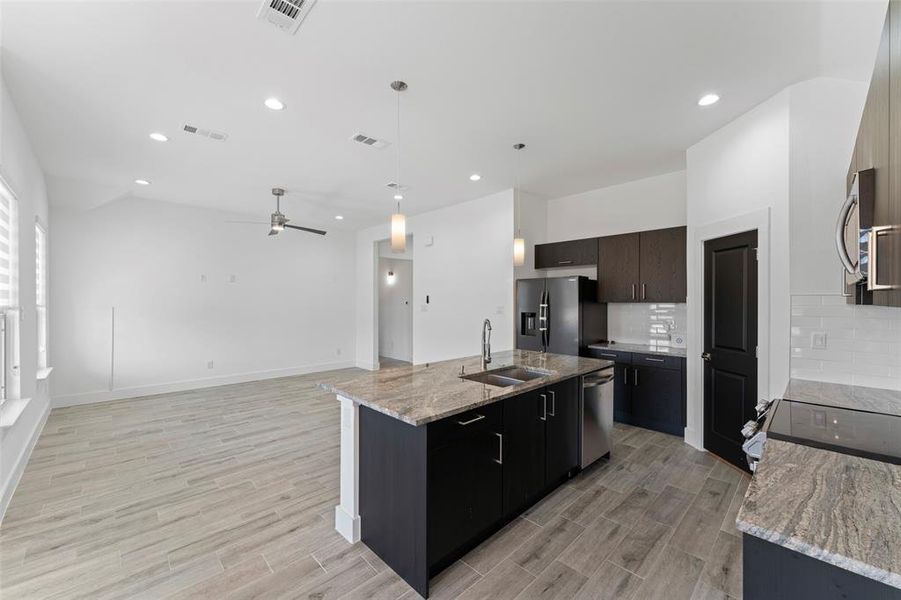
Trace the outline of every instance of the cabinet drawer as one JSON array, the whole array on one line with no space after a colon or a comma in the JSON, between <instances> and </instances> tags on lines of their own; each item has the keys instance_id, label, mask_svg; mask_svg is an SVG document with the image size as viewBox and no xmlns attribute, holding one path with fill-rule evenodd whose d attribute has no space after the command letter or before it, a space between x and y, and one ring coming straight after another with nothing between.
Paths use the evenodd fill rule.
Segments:
<instances>
[{"instance_id":1,"label":"cabinet drawer","mask_svg":"<svg viewBox=\"0 0 901 600\"><path fill-rule=\"evenodd\" d=\"M632 364L666 369L681 370L683 367L684 359L680 357L660 355L642 354L632 354Z\"/></svg>"},{"instance_id":2,"label":"cabinet drawer","mask_svg":"<svg viewBox=\"0 0 901 600\"><path fill-rule=\"evenodd\" d=\"M539 269L559 267L570 267L592 265L596 264L598 259L597 238L586 239L535 245L535 268Z\"/></svg>"},{"instance_id":3,"label":"cabinet drawer","mask_svg":"<svg viewBox=\"0 0 901 600\"><path fill-rule=\"evenodd\" d=\"M474 409L428 424L428 449L437 448L453 441L491 429L499 430L502 419L502 402L498 402Z\"/></svg>"},{"instance_id":4,"label":"cabinet drawer","mask_svg":"<svg viewBox=\"0 0 901 600\"><path fill-rule=\"evenodd\" d=\"M626 364L632 364L632 353L630 352L606 349L589 348L588 351L589 356L593 358L611 360L617 363Z\"/></svg>"}]
</instances>

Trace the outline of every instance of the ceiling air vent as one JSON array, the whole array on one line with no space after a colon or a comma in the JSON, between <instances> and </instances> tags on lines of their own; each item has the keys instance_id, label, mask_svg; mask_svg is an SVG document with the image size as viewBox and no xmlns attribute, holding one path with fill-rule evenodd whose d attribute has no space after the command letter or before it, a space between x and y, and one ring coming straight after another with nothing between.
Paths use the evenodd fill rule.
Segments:
<instances>
[{"instance_id":1,"label":"ceiling air vent","mask_svg":"<svg viewBox=\"0 0 901 600\"><path fill-rule=\"evenodd\" d=\"M314 5L317 0L263 0L257 14L257 19L271 23L287 34L294 35Z\"/></svg>"},{"instance_id":2,"label":"ceiling air vent","mask_svg":"<svg viewBox=\"0 0 901 600\"><path fill-rule=\"evenodd\" d=\"M219 131L200 127L189 124L184 124L182 128L185 133L208 138L217 141L223 141L227 140L228 136L226 133Z\"/></svg>"},{"instance_id":3,"label":"ceiling air vent","mask_svg":"<svg viewBox=\"0 0 901 600\"><path fill-rule=\"evenodd\" d=\"M367 146L380 149L389 145L389 142L370 137L361 133L356 133L349 138L353 141L361 144Z\"/></svg>"}]
</instances>

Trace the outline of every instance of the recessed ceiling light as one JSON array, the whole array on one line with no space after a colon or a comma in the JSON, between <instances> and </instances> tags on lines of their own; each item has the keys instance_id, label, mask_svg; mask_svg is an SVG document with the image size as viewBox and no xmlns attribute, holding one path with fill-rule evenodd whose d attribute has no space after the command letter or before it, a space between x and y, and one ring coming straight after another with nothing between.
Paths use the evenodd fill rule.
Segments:
<instances>
[{"instance_id":1,"label":"recessed ceiling light","mask_svg":"<svg viewBox=\"0 0 901 600\"><path fill-rule=\"evenodd\" d=\"M716 94L711 93L703 96L698 100L698 106L708 106L716 103L721 98Z\"/></svg>"},{"instance_id":2,"label":"recessed ceiling light","mask_svg":"<svg viewBox=\"0 0 901 600\"><path fill-rule=\"evenodd\" d=\"M279 111L285 109L285 104L277 98L272 97L267 99L266 99L264 103L266 107L272 110Z\"/></svg>"},{"instance_id":3,"label":"recessed ceiling light","mask_svg":"<svg viewBox=\"0 0 901 600\"><path fill-rule=\"evenodd\" d=\"M168 141L168 137L162 133L156 132L152 132L154 133L149 134L149 136L152 140L160 142L164 142Z\"/></svg>"},{"instance_id":4,"label":"recessed ceiling light","mask_svg":"<svg viewBox=\"0 0 901 600\"><path fill-rule=\"evenodd\" d=\"M341 215L336 215L335 218L337 220L342 220L345 218Z\"/></svg>"},{"instance_id":5,"label":"recessed ceiling light","mask_svg":"<svg viewBox=\"0 0 901 600\"><path fill-rule=\"evenodd\" d=\"M394 200L400 201L401 200L404 198L402 194L395 194L394 196Z\"/></svg>"},{"instance_id":6,"label":"recessed ceiling light","mask_svg":"<svg viewBox=\"0 0 901 600\"><path fill-rule=\"evenodd\" d=\"M139 185L145 186L150 185L150 181L143 179L136 179L134 182Z\"/></svg>"},{"instance_id":7,"label":"recessed ceiling light","mask_svg":"<svg viewBox=\"0 0 901 600\"><path fill-rule=\"evenodd\" d=\"M470 175L469 179L475 182L480 180L482 176L476 173L471 175Z\"/></svg>"}]
</instances>

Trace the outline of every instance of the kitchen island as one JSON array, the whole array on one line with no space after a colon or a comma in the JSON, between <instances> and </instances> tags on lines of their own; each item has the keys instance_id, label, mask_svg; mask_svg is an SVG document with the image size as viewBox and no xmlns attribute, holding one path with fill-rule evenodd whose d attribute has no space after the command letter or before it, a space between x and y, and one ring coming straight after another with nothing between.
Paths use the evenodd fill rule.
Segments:
<instances>
[{"instance_id":1,"label":"kitchen island","mask_svg":"<svg viewBox=\"0 0 901 600\"><path fill-rule=\"evenodd\" d=\"M352 543L361 539L419 593L427 598L429 579L579 470L581 376L613 365L605 360L516 350L497 353L486 371L481 370L480 356L350 375L321 383L321 387L336 394L341 404L341 463L340 504L336 508L336 530Z\"/></svg>"}]
</instances>

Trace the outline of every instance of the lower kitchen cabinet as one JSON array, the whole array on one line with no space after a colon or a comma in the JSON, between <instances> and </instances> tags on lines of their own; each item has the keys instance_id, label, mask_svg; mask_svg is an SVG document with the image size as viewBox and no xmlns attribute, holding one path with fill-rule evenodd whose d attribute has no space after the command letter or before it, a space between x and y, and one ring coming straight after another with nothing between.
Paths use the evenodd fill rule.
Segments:
<instances>
[{"instance_id":1,"label":"lower kitchen cabinet","mask_svg":"<svg viewBox=\"0 0 901 600\"><path fill-rule=\"evenodd\" d=\"M434 576L537 501L578 470L580 458L580 379L576 377L419 427L415 427L364 406L360 407L360 508L362 541L420 594L427 598L429 577Z\"/></svg>"}]
</instances>

